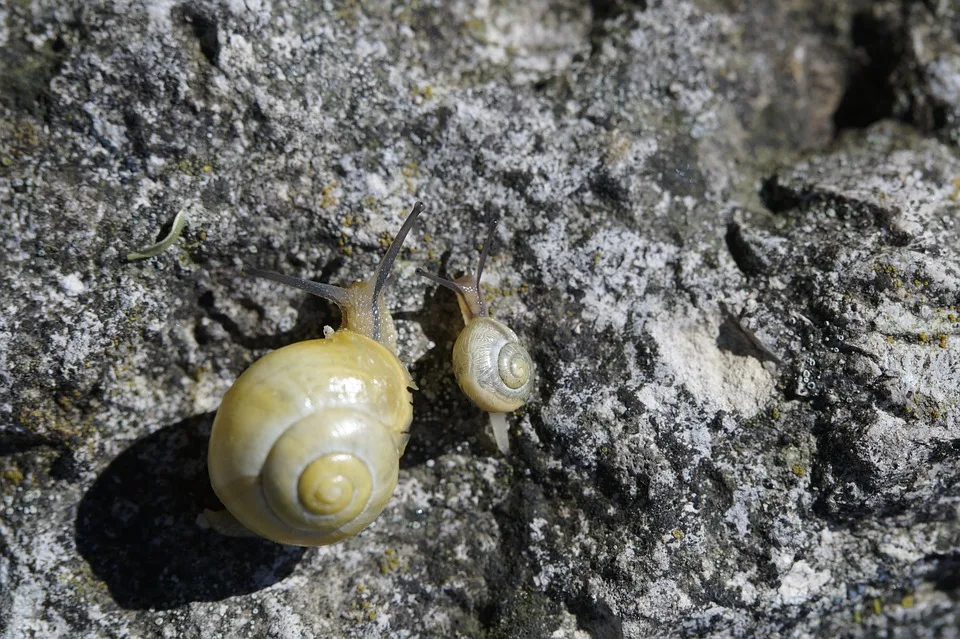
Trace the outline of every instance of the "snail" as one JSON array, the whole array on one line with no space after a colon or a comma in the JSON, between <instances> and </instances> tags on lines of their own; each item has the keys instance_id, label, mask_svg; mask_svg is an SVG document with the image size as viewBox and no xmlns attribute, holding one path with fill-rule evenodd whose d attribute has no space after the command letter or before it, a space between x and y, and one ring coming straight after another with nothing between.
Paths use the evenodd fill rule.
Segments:
<instances>
[{"instance_id":1,"label":"snail","mask_svg":"<svg viewBox=\"0 0 960 639\"><path fill-rule=\"evenodd\" d=\"M360 532L379 515L394 492L412 418L412 377L396 355L397 334L384 300L388 277L404 240L425 205L417 201L371 279L343 288L247 267L252 275L291 285L337 303L342 312L342 327L325 338L298 342L268 353L245 370L225 394L213 424L209 444L208 467L213 489L235 521L257 535L279 543L304 546L329 545ZM220 533L237 534L225 512L207 519Z\"/></svg>"},{"instance_id":2,"label":"snail","mask_svg":"<svg viewBox=\"0 0 960 639\"><path fill-rule=\"evenodd\" d=\"M416 270L417 274L454 291L466 326L458 336L453 349L453 363L455 376L461 389L474 404L488 412L498 448L506 455L510 450L505 413L516 410L526 403L531 394L534 382L534 363L527 350L521 345L515 332L501 322L489 317L480 288L480 280L485 262L489 253L498 221L494 221L482 248L476 275L467 274L455 280L449 280L427 272L420 268Z\"/></svg>"}]
</instances>

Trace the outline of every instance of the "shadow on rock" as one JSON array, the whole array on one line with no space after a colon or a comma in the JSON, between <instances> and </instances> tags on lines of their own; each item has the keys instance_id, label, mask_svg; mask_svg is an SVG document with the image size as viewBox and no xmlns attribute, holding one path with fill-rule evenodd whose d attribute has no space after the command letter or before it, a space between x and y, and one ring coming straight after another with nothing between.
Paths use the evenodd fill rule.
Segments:
<instances>
[{"instance_id":1,"label":"shadow on rock","mask_svg":"<svg viewBox=\"0 0 960 639\"><path fill-rule=\"evenodd\" d=\"M716 345L720 350L730 352L737 356L752 357L761 362L772 362L781 366L782 360L772 351L749 329L742 323L740 317L734 315L726 305L721 302L720 306L724 319L720 326L716 340Z\"/></svg>"},{"instance_id":2,"label":"shadow on rock","mask_svg":"<svg viewBox=\"0 0 960 639\"><path fill-rule=\"evenodd\" d=\"M212 601L260 590L290 575L306 550L253 538L228 538L198 525L197 518L204 508L222 508L210 485L207 469L207 445L214 412L185 419L142 439L118 456L100 475L81 501L76 521L76 544L98 578L105 582L117 603L126 608L169 608L193 601Z\"/></svg>"}]
</instances>

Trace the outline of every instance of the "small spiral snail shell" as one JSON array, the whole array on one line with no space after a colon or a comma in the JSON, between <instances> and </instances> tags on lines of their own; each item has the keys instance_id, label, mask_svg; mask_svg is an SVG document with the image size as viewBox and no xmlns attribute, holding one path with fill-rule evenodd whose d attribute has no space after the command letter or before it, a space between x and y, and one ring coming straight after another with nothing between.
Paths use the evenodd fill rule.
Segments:
<instances>
[{"instance_id":1,"label":"small spiral snail shell","mask_svg":"<svg viewBox=\"0 0 960 639\"><path fill-rule=\"evenodd\" d=\"M533 382L533 365L529 354L519 343L519 337L503 323L488 317L476 317L461 331L454 346L453 359L455 376L463 392L480 408L491 413L511 412L521 407L529 398Z\"/></svg>"},{"instance_id":2,"label":"small spiral snail shell","mask_svg":"<svg viewBox=\"0 0 960 639\"><path fill-rule=\"evenodd\" d=\"M383 300L388 275L404 239L424 206L418 201L370 281L357 282L346 289L250 268L253 275L292 285L336 302L343 313L343 326L327 338L299 342L271 352L251 365L226 393L213 424L207 461L213 488L231 515L252 533L280 543L307 546L329 545L363 530L379 515L394 492L412 418L412 378L396 355L396 332Z\"/></svg>"},{"instance_id":3,"label":"small spiral snail shell","mask_svg":"<svg viewBox=\"0 0 960 639\"><path fill-rule=\"evenodd\" d=\"M532 392L535 375L533 360L513 330L489 316L480 289L480 278L490 249L497 223L493 222L482 250L476 275L468 274L455 280L447 280L417 268L417 273L455 292L465 324L454 345L453 362L455 376L462 391L480 408L490 413L495 436L499 449L505 453L509 451L505 420L501 414L516 410L526 403Z\"/></svg>"}]
</instances>

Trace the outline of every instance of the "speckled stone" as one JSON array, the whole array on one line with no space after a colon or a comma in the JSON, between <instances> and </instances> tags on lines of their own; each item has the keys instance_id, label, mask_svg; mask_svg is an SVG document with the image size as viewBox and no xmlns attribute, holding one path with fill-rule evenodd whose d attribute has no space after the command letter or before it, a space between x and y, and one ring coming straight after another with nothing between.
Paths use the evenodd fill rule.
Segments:
<instances>
[{"instance_id":1,"label":"speckled stone","mask_svg":"<svg viewBox=\"0 0 960 639\"><path fill-rule=\"evenodd\" d=\"M16 0L0 4L0 632L3 639L100 637L273 638L332 637L958 637L960 614L960 67L956 45L960 8L942 1L526 0L522 2L198 0ZM428 206L400 256L388 300L400 333L400 356L417 382L412 433L395 497L370 529L335 546L308 550L220 535L203 525L202 510L219 506L206 473L206 441L221 395L257 356L338 324L337 310L318 298L239 274L244 263L339 284L366 278L416 199ZM511 455L498 454L484 415L460 394L449 357L462 321L452 295L415 276L415 267L455 275L472 268L491 219L502 219L483 281L495 315L518 333L538 365L533 401L510 418ZM183 236L158 257L128 263L126 253L159 240L184 208L189 216Z\"/></svg>"}]
</instances>

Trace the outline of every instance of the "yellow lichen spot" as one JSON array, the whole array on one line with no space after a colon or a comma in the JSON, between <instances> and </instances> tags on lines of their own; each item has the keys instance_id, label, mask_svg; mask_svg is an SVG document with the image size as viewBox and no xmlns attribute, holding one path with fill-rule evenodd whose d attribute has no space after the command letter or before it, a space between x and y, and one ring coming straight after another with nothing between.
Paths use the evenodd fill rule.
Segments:
<instances>
[{"instance_id":1,"label":"yellow lichen spot","mask_svg":"<svg viewBox=\"0 0 960 639\"><path fill-rule=\"evenodd\" d=\"M947 347L948 336L945 334L940 334L938 337L939 341L939 347L944 349L948 348Z\"/></svg>"},{"instance_id":2,"label":"yellow lichen spot","mask_svg":"<svg viewBox=\"0 0 960 639\"><path fill-rule=\"evenodd\" d=\"M593 255L593 261L594 265L595 265L599 264L602 258L602 251L598 250Z\"/></svg>"},{"instance_id":3,"label":"yellow lichen spot","mask_svg":"<svg viewBox=\"0 0 960 639\"><path fill-rule=\"evenodd\" d=\"M855 610L852 614L852 618L855 624L856 623L861 623L863 619L861 612L857 610Z\"/></svg>"},{"instance_id":4,"label":"yellow lichen spot","mask_svg":"<svg viewBox=\"0 0 960 639\"><path fill-rule=\"evenodd\" d=\"M427 85L423 87L418 86L414 86L412 90L413 95L422 98L423 100L427 100L431 99L434 95L434 91L431 85Z\"/></svg>"},{"instance_id":5,"label":"yellow lichen spot","mask_svg":"<svg viewBox=\"0 0 960 639\"><path fill-rule=\"evenodd\" d=\"M15 468L12 468L4 471L3 476L6 480L16 485L20 484L24 477L23 473L19 469Z\"/></svg>"},{"instance_id":6,"label":"yellow lichen spot","mask_svg":"<svg viewBox=\"0 0 960 639\"><path fill-rule=\"evenodd\" d=\"M397 570L399 566L399 558L395 549L387 549L378 560L380 572L385 574Z\"/></svg>"},{"instance_id":7,"label":"yellow lichen spot","mask_svg":"<svg viewBox=\"0 0 960 639\"><path fill-rule=\"evenodd\" d=\"M480 36L485 32L486 24L484 21L478 18L472 18L474 19L469 19L464 22L460 30L461 33L466 32L476 37Z\"/></svg>"},{"instance_id":8,"label":"yellow lichen spot","mask_svg":"<svg viewBox=\"0 0 960 639\"><path fill-rule=\"evenodd\" d=\"M425 243L429 243L432 239L432 236L429 234L424 234L423 239Z\"/></svg>"},{"instance_id":9,"label":"yellow lichen spot","mask_svg":"<svg viewBox=\"0 0 960 639\"><path fill-rule=\"evenodd\" d=\"M681 528L676 528L670 532L675 540L681 540L685 538L685 533Z\"/></svg>"},{"instance_id":10,"label":"yellow lichen spot","mask_svg":"<svg viewBox=\"0 0 960 639\"><path fill-rule=\"evenodd\" d=\"M778 407L774 407L771 412L771 417L775 420L779 420L781 416L781 413L779 408Z\"/></svg>"},{"instance_id":11,"label":"yellow lichen spot","mask_svg":"<svg viewBox=\"0 0 960 639\"><path fill-rule=\"evenodd\" d=\"M801 477L806 476L807 472L806 468L800 464L793 464L791 470L796 476Z\"/></svg>"},{"instance_id":12,"label":"yellow lichen spot","mask_svg":"<svg viewBox=\"0 0 960 639\"><path fill-rule=\"evenodd\" d=\"M618 132L615 132L613 141L609 146L606 152L606 159L609 164L613 164L623 160L627 155L631 147L632 143L629 137Z\"/></svg>"},{"instance_id":13,"label":"yellow lichen spot","mask_svg":"<svg viewBox=\"0 0 960 639\"><path fill-rule=\"evenodd\" d=\"M330 185L323 187L321 191L319 206L324 209L332 207L338 203L336 199L332 194L337 187L339 185L335 182Z\"/></svg>"},{"instance_id":14,"label":"yellow lichen spot","mask_svg":"<svg viewBox=\"0 0 960 639\"><path fill-rule=\"evenodd\" d=\"M352 254L352 247L348 246L346 246L342 248L342 253L347 256L351 256Z\"/></svg>"},{"instance_id":15,"label":"yellow lichen spot","mask_svg":"<svg viewBox=\"0 0 960 639\"><path fill-rule=\"evenodd\" d=\"M925 331L921 331L917 336L920 342L923 343L927 343L929 340L929 336Z\"/></svg>"},{"instance_id":16,"label":"yellow lichen spot","mask_svg":"<svg viewBox=\"0 0 960 639\"><path fill-rule=\"evenodd\" d=\"M366 588L361 584L359 584L356 586L356 590L360 593L361 593L365 592Z\"/></svg>"},{"instance_id":17,"label":"yellow lichen spot","mask_svg":"<svg viewBox=\"0 0 960 639\"><path fill-rule=\"evenodd\" d=\"M894 337L891 335L889 335L885 337L885 341L889 343L894 343Z\"/></svg>"},{"instance_id":18,"label":"yellow lichen spot","mask_svg":"<svg viewBox=\"0 0 960 639\"><path fill-rule=\"evenodd\" d=\"M948 197L955 202L960 201L960 177L955 177L952 181L954 188L953 192Z\"/></svg>"},{"instance_id":19,"label":"yellow lichen spot","mask_svg":"<svg viewBox=\"0 0 960 639\"><path fill-rule=\"evenodd\" d=\"M882 611L882 604L879 598L874 598L872 604L874 613L879 615Z\"/></svg>"},{"instance_id":20,"label":"yellow lichen spot","mask_svg":"<svg viewBox=\"0 0 960 639\"><path fill-rule=\"evenodd\" d=\"M935 420L941 419L940 418L941 414L939 410L935 409L931 409L931 417Z\"/></svg>"},{"instance_id":21,"label":"yellow lichen spot","mask_svg":"<svg viewBox=\"0 0 960 639\"><path fill-rule=\"evenodd\" d=\"M0 165L7 167L11 166L13 163L13 159L7 156L3 156L5 157L0 158Z\"/></svg>"},{"instance_id":22,"label":"yellow lichen spot","mask_svg":"<svg viewBox=\"0 0 960 639\"><path fill-rule=\"evenodd\" d=\"M901 606L905 608L911 608L914 606L915 602L913 595L908 594L903 597L901 601Z\"/></svg>"},{"instance_id":23,"label":"yellow lichen spot","mask_svg":"<svg viewBox=\"0 0 960 639\"><path fill-rule=\"evenodd\" d=\"M956 322L957 318L956 314L950 313L947 316L948 321L952 323Z\"/></svg>"}]
</instances>

